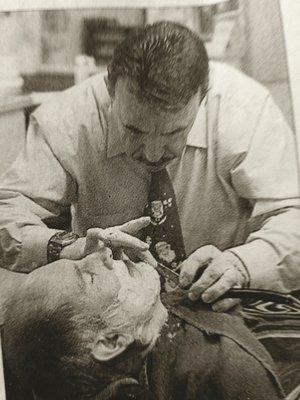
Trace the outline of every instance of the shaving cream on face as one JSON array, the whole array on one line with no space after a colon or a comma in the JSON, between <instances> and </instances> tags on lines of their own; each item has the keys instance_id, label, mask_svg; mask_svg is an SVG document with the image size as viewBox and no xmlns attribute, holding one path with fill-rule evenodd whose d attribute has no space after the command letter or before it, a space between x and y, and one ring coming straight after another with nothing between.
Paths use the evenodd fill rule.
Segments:
<instances>
[{"instance_id":1,"label":"shaving cream on face","mask_svg":"<svg viewBox=\"0 0 300 400\"><path fill-rule=\"evenodd\" d=\"M153 307L160 293L160 281L157 273L154 268L144 262L132 263L132 266L129 272L126 265L121 261L114 261L114 271L118 279L121 286L118 296L119 303L123 305L124 311L128 309L128 312L138 315L146 312Z\"/></svg>"},{"instance_id":2,"label":"shaving cream on face","mask_svg":"<svg viewBox=\"0 0 300 400\"><path fill-rule=\"evenodd\" d=\"M133 263L129 271L123 261L114 261L113 270L119 281L120 285L120 289L117 298L114 303L105 310L102 316L110 332L127 332L133 335L134 339L140 341L145 344L149 343L156 339L163 324L167 317L167 313L160 300L160 280L158 275L153 267L143 262Z\"/></svg>"}]
</instances>

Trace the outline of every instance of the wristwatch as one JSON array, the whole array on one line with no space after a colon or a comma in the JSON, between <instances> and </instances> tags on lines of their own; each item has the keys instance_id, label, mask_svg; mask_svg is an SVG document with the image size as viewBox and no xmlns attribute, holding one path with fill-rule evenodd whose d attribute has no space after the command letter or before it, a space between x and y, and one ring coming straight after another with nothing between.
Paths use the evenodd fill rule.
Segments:
<instances>
[{"instance_id":1,"label":"wristwatch","mask_svg":"<svg viewBox=\"0 0 300 400\"><path fill-rule=\"evenodd\" d=\"M62 249L67 246L75 242L79 237L80 236L72 232L65 231L61 231L56 233L49 239L49 240L47 248L47 259L48 263L50 263L56 261L60 259L60 254Z\"/></svg>"}]
</instances>

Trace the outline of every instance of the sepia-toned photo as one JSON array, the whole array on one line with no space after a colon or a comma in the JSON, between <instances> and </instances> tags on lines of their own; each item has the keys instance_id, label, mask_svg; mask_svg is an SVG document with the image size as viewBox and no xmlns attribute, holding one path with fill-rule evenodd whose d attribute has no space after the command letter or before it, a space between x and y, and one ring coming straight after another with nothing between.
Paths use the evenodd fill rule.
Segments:
<instances>
[{"instance_id":1,"label":"sepia-toned photo","mask_svg":"<svg viewBox=\"0 0 300 400\"><path fill-rule=\"evenodd\" d=\"M0 4L0 400L300 400L300 44L300 4L295 0L210 0L150 2L64 1L41 2L32 0Z\"/></svg>"}]
</instances>

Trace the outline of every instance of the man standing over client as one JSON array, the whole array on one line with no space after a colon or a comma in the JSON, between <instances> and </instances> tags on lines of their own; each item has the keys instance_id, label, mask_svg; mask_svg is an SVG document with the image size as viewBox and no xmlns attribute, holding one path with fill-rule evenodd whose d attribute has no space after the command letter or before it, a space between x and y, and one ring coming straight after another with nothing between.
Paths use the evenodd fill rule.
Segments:
<instances>
[{"instance_id":1,"label":"man standing over client","mask_svg":"<svg viewBox=\"0 0 300 400\"><path fill-rule=\"evenodd\" d=\"M164 22L145 27L119 45L109 66L107 76L96 75L79 85L59 94L36 110L32 115L24 150L10 169L3 177L0 186L0 256L5 267L17 271L29 271L58 258L79 259L83 257L86 231L93 227L106 227L123 223L143 215L147 204L153 222L145 232L145 238L157 258L175 270L185 258L181 270L181 285L190 284L198 271L209 263L202 276L190 289L190 297L208 302L214 301L232 286L247 286L284 291L295 289L299 281L300 231L299 191L293 134L268 92L259 84L228 66L209 62L203 44L197 35L177 24ZM43 220L60 214L72 204L72 229L80 238L72 234L66 235L47 228ZM221 311L231 308L235 300L226 299L215 303L214 310Z\"/></svg>"}]
</instances>

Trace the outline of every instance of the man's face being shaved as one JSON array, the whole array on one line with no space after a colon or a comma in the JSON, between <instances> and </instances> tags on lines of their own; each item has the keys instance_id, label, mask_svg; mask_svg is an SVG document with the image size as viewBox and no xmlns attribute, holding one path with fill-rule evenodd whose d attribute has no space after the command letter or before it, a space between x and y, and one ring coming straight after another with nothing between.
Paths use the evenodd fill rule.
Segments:
<instances>
[{"instance_id":1,"label":"man's face being shaved","mask_svg":"<svg viewBox=\"0 0 300 400\"><path fill-rule=\"evenodd\" d=\"M103 332L109 334L125 332L131 335L145 345L151 345L155 340L166 317L166 311L160 300L160 281L157 273L150 265L140 262L126 264L122 261L113 261L111 270L105 265L98 253L94 253L82 260L76 261L55 262L32 272L28 277L23 287L25 291L32 292L32 296L38 296L42 293L46 293L48 307L54 309L66 303L70 304L79 309L84 310L84 314L94 316L100 315L104 324L101 328Z\"/></svg>"},{"instance_id":2,"label":"man's face being shaved","mask_svg":"<svg viewBox=\"0 0 300 400\"><path fill-rule=\"evenodd\" d=\"M160 283L158 275L154 268L143 262L135 263L112 260L107 263L103 263L103 254L93 253L79 261L61 260L35 270L27 276L8 305L3 339L6 360L11 369L20 377L21 385L30 387L39 398L48 398L49 390L53 392L49 398L81 399L86 390L94 393L93 398L118 379L127 384L124 379L129 376L136 382L146 355L152 348L167 317L167 312L160 300ZM28 370L28 358L32 362Z\"/></svg>"}]
</instances>

